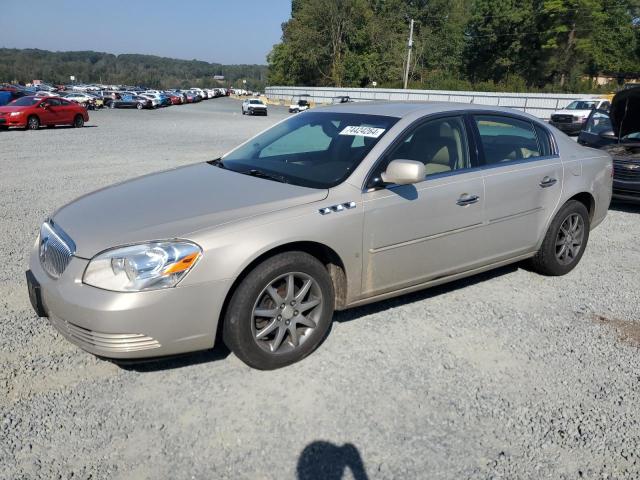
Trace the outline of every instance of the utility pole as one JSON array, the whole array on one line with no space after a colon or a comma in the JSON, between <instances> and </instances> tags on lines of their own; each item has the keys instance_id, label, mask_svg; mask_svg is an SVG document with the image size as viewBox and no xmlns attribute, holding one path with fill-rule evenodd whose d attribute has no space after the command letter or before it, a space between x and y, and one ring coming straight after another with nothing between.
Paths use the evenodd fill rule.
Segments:
<instances>
[{"instance_id":1,"label":"utility pole","mask_svg":"<svg viewBox=\"0 0 640 480\"><path fill-rule=\"evenodd\" d=\"M414 21L415 20L411 19L410 24L410 32L408 44L407 62L406 65L404 81L404 89L407 89L408 85L409 72L410 68L411 55L413 44L413 37Z\"/></svg>"}]
</instances>

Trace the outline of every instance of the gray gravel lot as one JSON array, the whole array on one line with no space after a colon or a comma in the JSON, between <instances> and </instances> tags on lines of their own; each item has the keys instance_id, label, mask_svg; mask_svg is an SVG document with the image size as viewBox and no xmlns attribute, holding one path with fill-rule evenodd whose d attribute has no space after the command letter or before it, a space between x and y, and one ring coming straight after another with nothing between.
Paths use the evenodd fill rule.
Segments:
<instances>
[{"instance_id":1,"label":"gray gravel lot","mask_svg":"<svg viewBox=\"0 0 640 480\"><path fill-rule=\"evenodd\" d=\"M5 266L0 273L0 478L183 479L289 479L390 478L461 479L569 479L640 478L640 248L640 207L615 204L605 222L594 231L580 267L564 278L544 278L517 266L336 315L332 332L319 351L300 363L274 372L255 372L221 349L153 364L125 368L96 358L74 347L31 311L24 282L28 254L42 219L57 207L96 188L153 171L211 159L288 114L284 109L272 107L268 117L242 117L237 100L220 99L154 111L92 111L89 127L0 132L0 254Z\"/></svg>"}]
</instances>

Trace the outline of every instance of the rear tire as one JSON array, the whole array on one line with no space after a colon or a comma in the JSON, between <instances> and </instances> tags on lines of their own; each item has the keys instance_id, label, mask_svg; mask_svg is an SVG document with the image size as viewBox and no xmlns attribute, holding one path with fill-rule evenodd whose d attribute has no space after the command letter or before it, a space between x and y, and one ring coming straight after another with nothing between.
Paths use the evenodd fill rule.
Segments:
<instances>
[{"instance_id":1,"label":"rear tire","mask_svg":"<svg viewBox=\"0 0 640 480\"><path fill-rule=\"evenodd\" d=\"M322 342L330 329L334 308L334 291L331 279L325 266L314 257L304 252L286 252L269 258L254 268L242 281L235 290L227 307L223 323L223 339L228 348L234 352L238 358L251 367L263 370L277 369L299 361L314 351Z\"/></svg>"},{"instance_id":2,"label":"rear tire","mask_svg":"<svg viewBox=\"0 0 640 480\"><path fill-rule=\"evenodd\" d=\"M73 126L76 128L82 128L84 125L84 119L81 114L77 114L74 119Z\"/></svg>"},{"instance_id":3,"label":"rear tire","mask_svg":"<svg viewBox=\"0 0 640 480\"><path fill-rule=\"evenodd\" d=\"M31 130L38 130L40 126L40 122L38 117L36 116L30 116L27 121L27 124L26 129Z\"/></svg>"},{"instance_id":4,"label":"rear tire","mask_svg":"<svg viewBox=\"0 0 640 480\"><path fill-rule=\"evenodd\" d=\"M142 110L144 106L143 105L142 103L138 103L137 102L136 107L138 110Z\"/></svg>"},{"instance_id":5,"label":"rear tire","mask_svg":"<svg viewBox=\"0 0 640 480\"><path fill-rule=\"evenodd\" d=\"M530 262L533 270L543 275L552 276L561 276L567 274L577 266L580 261L588 243L590 227L589 213L584 204L575 200L570 200L560 209L551 223L539 250Z\"/></svg>"}]
</instances>

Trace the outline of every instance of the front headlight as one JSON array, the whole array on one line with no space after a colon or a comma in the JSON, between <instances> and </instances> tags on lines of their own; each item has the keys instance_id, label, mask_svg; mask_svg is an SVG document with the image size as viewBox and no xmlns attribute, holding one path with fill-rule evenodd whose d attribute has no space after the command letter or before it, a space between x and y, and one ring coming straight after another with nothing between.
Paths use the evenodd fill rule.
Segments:
<instances>
[{"instance_id":1,"label":"front headlight","mask_svg":"<svg viewBox=\"0 0 640 480\"><path fill-rule=\"evenodd\" d=\"M14 111L16 112L12 112L11 111L10 116L13 117L17 116L22 115L23 112L19 111Z\"/></svg>"},{"instance_id":2,"label":"front headlight","mask_svg":"<svg viewBox=\"0 0 640 480\"><path fill-rule=\"evenodd\" d=\"M201 256L202 250L198 245L185 241L159 241L113 249L103 252L92 259L86 269L83 278L83 283L99 288L121 292L134 292L174 287L188 272Z\"/></svg>"}]
</instances>

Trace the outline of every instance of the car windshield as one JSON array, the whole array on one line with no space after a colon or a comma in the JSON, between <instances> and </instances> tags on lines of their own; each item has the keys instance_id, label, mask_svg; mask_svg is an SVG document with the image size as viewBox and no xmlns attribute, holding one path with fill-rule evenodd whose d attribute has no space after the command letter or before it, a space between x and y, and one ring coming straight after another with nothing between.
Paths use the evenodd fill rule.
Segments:
<instances>
[{"instance_id":1,"label":"car windshield","mask_svg":"<svg viewBox=\"0 0 640 480\"><path fill-rule=\"evenodd\" d=\"M601 111L596 111L590 117L585 128L586 132L598 135L605 133L613 133L613 128L612 123L608 114ZM636 141L640 138L640 132L631 132L621 138L621 141L629 140Z\"/></svg>"},{"instance_id":2,"label":"car windshield","mask_svg":"<svg viewBox=\"0 0 640 480\"><path fill-rule=\"evenodd\" d=\"M597 101L572 101L566 108L566 110L589 110L593 109L597 107Z\"/></svg>"},{"instance_id":3,"label":"car windshield","mask_svg":"<svg viewBox=\"0 0 640 480\"><path fill-rule=\"evenodd\" d=\"M258 100L250 100L250 104L253 104L262 105L262 101Z\"/></svg>"},{"instance_id":4,"label":"car windshield","mask_svg":"<svg viewBox=\"0 0 640 480\"><path fill-rule=\"evenodd\" d=\"M264 132L222 158L224 168L244 173L275 177L287 183L314 188L328 188L338 185L348 177L382 137L399 119L392 117L346 113L324 112L306 112L289 119Z\"/></svg>"},{"instance_id":5,"label":"car windshield","mask_svg":"<svg viewBox=\"0 0 640 480\"><path fill-rule=\"evenodd\" d=\"M30 106L34 105L38 103L43 100L41 98L27 97L24 97L17 99L10 103L9 106Z\"/></svg>"}]
</instances>

